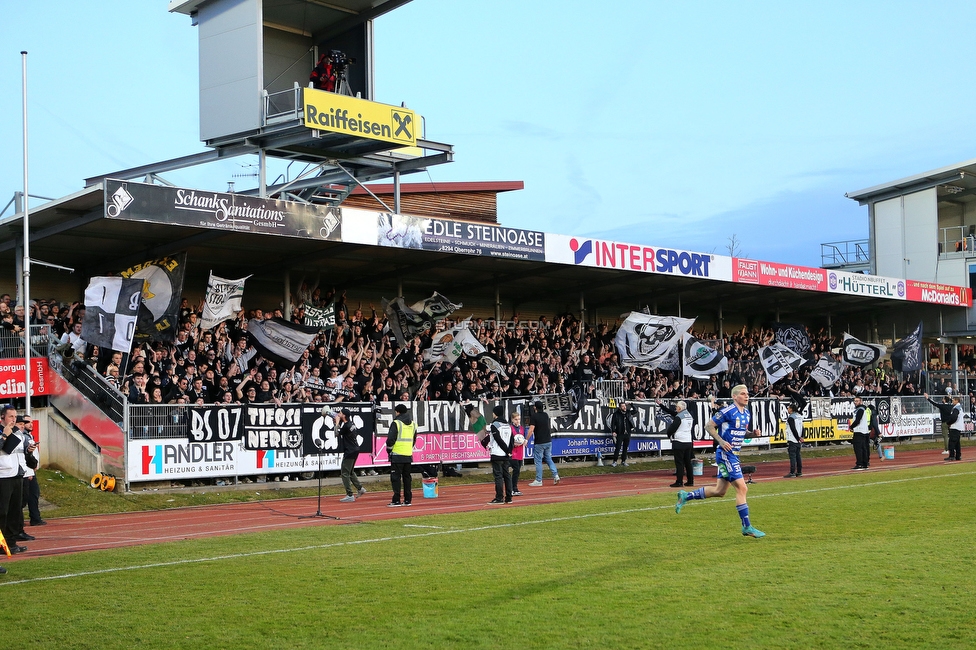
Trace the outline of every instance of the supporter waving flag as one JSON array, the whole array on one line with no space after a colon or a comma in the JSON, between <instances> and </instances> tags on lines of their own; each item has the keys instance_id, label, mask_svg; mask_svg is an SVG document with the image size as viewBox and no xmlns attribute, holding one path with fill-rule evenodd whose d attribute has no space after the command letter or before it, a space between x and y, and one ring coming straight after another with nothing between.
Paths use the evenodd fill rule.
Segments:
<instances>
[{"instance_id":1,"label":"supporter waving flag","mask_svg":"<svg viewBox=\"0 0 976 650\"><path fill-rule=\"evenodd\" d=\"M243 295L245 281L252 276L247 276L238 280L228 280L214 275L211 271L200 324L201 329L209 329L222 322L234 317L241 309L241 303Z\"/></svg>"},{"instance_id":2,"label":"supporter waving flag","mask_svg":"<svg viewBox=\"0 0 976 650\"><path fill-rule=\"evenodd\" d=\"M819 383L822 387L827 388L831 387L841 378L843 365L841 363L825 357L823 357L810 372L810 377Z\"/></svg>"},{"instance_id":3,"label":"supporter waving flag","mask_svg":"<svg viewBox=\"0 0 976 650\"><path fill-rule=\"evenodd\" d=\"M489 371L497 374L506 379L509 377L501 363L487 352L483 352L474 358L484 364Z\"/></svg>"},{"instance_id":4,"label":"supporter waving flag","mask_svg":"<svg viewBox=\"0 0 976 650\"><path fill-rule=\"evenodd\" d=\"M286 321L280 317L267 320L251 319L248 323L248 333L255 347L263 357L273 362L281 368L289 368L293 367L320 331L317 327L308 327Z\"/></svg>"},{"instance_id":5,"label":"supporter waving flag","mask_svg":"<svg viewBox=\"0 0 976 650\"><path fill-rule=\"evenodd\" d=\"M803 324L787 323L778 323L771 323L771 327L774 331L775 341L784 345L794 352L802 356L806 355L810 350L811 342L806 328Z\"/></svg>"},{"instance_id":6,"label":"supporter waving flag","mask_svg":"<svg viewBox=\"0 0 976 650\"><path fill-rule=\"evenodd\" d=\"M444 296L436 292L431 297L408 306L402 297L397 297L390 301L383 299L383 307L388 317L390 328L400 345L406 345L407 340L429 329L458 309L462 307L461 303L454 304Z\"/></svg>"},{"instance_id":7,"label":"supporter waving flag","mask_svg":"<svg viewBox=\"0 0 976 650\"><path fill-rule=\"evenodd\" d=\"M684 358L683 365L683 373L685 377L705 378L728 370L728 360L721 352L708 346L701 340L686 332L682 338Z\"/></svg>"},{"instance_id":8,"label":"supporter waving flag","mask_svg":"<svg viewBox=\"0 0 976 650\"><path fill-rule=\"evenodd\" d=\"M893 369L900 372L914 372L920 370L922 366L921 344L922 336L922 322L919 323L915 330L904 338L895 343L891 356L892 366Z\"/></svg>"},{"instance_id":9,"label":"supporter waving flag","mask_svg":"<svg viewBox=\"0 0 976 650\"><path fill-rule=\"evenodd\" d=\"M315 327L327 331L335 329L336 321L335 305L334 301L322 308L317 308L307 302L303 304L304 321L304 325L311 327Z\"/></svg>"},{"instance_id":10,"label":"supporter waving flag","mask_svg":"<svg viewBox=\"0 0 976 650\"><path fill-rule=\"evenodd\" d=\"M770 385L774 384L785 377L805 363L805 359L782 344L774 343L768 346L760 348L759 353L760 360Z\"/></svg>"},{"instance_id":11,"label":"supporter waving flag","mask_svg":"<svg viewBox=\"0 0 976 650\"><path fill-rule=\"evenodd\" d=\"M455 363L462 353L470 357L476 357L486 352L486 349L472 332L468 328L469 320L459 325L434 335L431 347L425 351L425 357L428 362L433 363L445 361Z\"/></svg>"},{"instance_id":12,"label":"supporter waving flag","mask_svg":"<svg viewBox=\"0 0 976 650\"><path fill-rule=\"evenodd\" d=\"M863 342L845 332L842 350L842 356L844 364L860 367L865 367L873 364L877 362L886 354L887 350L886 346L878 344L872 344Z\"/></svg>"},{"instance_id":13,"label":"supporter waving flag","mask_svg":"<svg viewBox=\"0 0 976 650\"><path fill-rule=\"evenodd\" d=\"M144 280L140 278L102 277L92 277L85 293L86 316L82 324L81 337L84 341L100 348L129 353L136 330L137 319L142 303Z\"/></svg>"},{"instance_id":14,"label":"supporter waving flag","mask_svg":"<svg viewBox=\"0 0 976 650\"><path fill-rule=\"evenodd\" d=\"M637 312L631 312L618 331L614 341L623 366L636 366L651 369L657 368L679 344L682 337L694 323L694 319L687 319L676 317L650 315Z\"/></svg>"}]
</instances>

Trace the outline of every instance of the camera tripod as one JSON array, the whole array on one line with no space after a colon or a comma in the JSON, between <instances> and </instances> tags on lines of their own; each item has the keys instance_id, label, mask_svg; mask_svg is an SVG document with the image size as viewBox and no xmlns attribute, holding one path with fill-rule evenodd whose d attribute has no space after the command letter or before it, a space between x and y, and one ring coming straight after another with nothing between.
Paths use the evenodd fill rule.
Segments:
<instances>
[{"instance_id":1,"label":"camera tripod","mask_svg":"<svg viewBox=\"0 0 976 650\"><path fill-rule=\"evenodd\" d=\"M348 65L342 65L341 67L337 66L336 71L336 80L335 93L348 96L353 97L354 95L348 83L346 72Z\"/></svg>"}]
</instances>

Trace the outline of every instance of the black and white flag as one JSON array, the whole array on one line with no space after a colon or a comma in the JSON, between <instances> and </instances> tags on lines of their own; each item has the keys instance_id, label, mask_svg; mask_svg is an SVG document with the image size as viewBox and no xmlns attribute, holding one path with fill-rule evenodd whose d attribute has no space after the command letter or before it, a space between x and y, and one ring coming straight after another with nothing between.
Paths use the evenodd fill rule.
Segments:
<instances>
[{"instance_id":1,"label":"black and white flag","mask_svg":"<svg viewBox=\"0 0 976 650\"><path fill-rule=\"evenodd\" d=\"M321 330L331 330L335 328L336 322L335 303L331 302L323 308L318 308L306 303L303 305L304 319L304 325L311 327L316 327Z\"/></svg>"},{"instance_id":2,"label":"black and white flag","mask_svg":"<svg viewBox=\"0 0 976 650\"><path fill-rule=\"evenodd\" d=\"M824 388L830 388L841 378L843 363L824 357L813 368L810 373L810 377L816 381Z\"/></svg>"},{"instance_id":3,"label":"black and white flag","mask_svg":"<svg viewBox=\"0 0 976 650\"><path fill-rule=\"evenodd\" d=\"M760 360L770 385L774 384L794 371L804 364L805 359L782 344L778 343L773 343L768 346L760 348L759 353Z\"/></svg>"},{"instance_id":4,"label":"black and white flag","mask_svg":"<svg viewBox=\"0 0 976 650\"><path fill-rule=\"evenodd\" d=\"M179 328L179 311L182 295L187 253L183 252L173 256L169 256L137 264L119 273L123 278L139 278L144 280L142 304L137 320L137 336L141 338L147 337L152 340L173 341Z\"/></svg>"},{"instance_id":5,"label":"black and white flag","mask_svg":"<svg viewBox=\"0 0 976 650\"><path fill-rule=\"evenodd\" d=\"M623 366L636 366L651 369L657 368L679 344L683 335L692 325L695 320L676 317L650 315L632 311L618 331L614 341Z\"/></svg>"},{"instance_id":6,"label":"black and white flag","mask_svg":"<svg viewBox=\"0 0 976 650\"><path fill-rule=\"evenodd\" d=\"M408 340L434 326L438 321L442 320L458 309L462 307L461 303L454 304L444 296L436 292L431 297L408 306L402 297L395 298L391 301L383 300L383 308L387 315L390 328L401 345L405 345Z\"/></svg>"},{"instance_id":7,"label":"black and white flag","mask_svg":"<svg viewBox=\"0 0 976 650\"><path fill-rule=\"evenodd\" d=\"M904 372L914 372L920 370L922 366L922 352L921 348L922 336L922 322L919 323L915 330L904 338L895 343L894 347L891 354L892 368L897 371Z\"/></svg>"},{"instance_id":8,"label":"black and white flag","mask_svg":"<svg viewBox=\"0 0 976 650\"><path fill-rule=\"evenodd\" d=\"M865 367L876 363L886 354L887 350L886 346L878 344L872 344L863 342L845 332L842 350L842 357L845 364L861 367Z\"/></svg>"},{"instance_id":9,"label":"black and white flag","mask_svg":"<svg viewBox=\"0 0 976 650\"><path fill-rule=\"evenodd\" d=\"M774 331L775 341L782 344L794 352L802 356L807 355L810 351L811 342L805 326L801 324L783 323L772 323L771 327Z\"/></svg>"},{"instance_id":10,"label":"black and white flag","mask_svg":"<svg viewBox=\"0 0 976 650\"><path fill-rule=\"evenodd\" d=\"M683 358L683 373L684 377L703 378L717 374L728 370L728 360L722 353L708 346L701 340L687 332L682 336Z\"/></svg>"},{"instance_id":11,"label":"black and white flag","mask_svg":"<svg viewBox=\"0 0 976 650\"><path fill-rule=\"evenodd\" d=\"M248 332L254 345L263 357L275 363L280 368L292 368L314 339L319 331L317 327L308 327L289 322L279 318L274 318L267 320L251 319L248 323Z\"/></svg>"},{"instance_id":12,"label":"black and white flag","mask_svg":"<svg viewBox=\"0 0 976 650\"><path fill-rule=\"evenodd\" d=\"M474 358L485 365L489 371L497 374L506 379L509 378L504 368L500 362L488 353L485 352Z\"/></svg>"},{"instance_id":13,"label":"black and white flag","mask_svg":"<svg viewBox=\"0 0 976 650\"><path fill-rule=\"evenodd\" d=\"M93 277L85 292L85 305L86 311L82 326L81 339L100 348L129 353L131 348L136 329L136 322L141 304L144 282L143 278Z\"/></svg>"},{"instance_id":14,"label":"black and white flag","mask_svg":"<svg viewBox=\"0 0 976 650\"><path fill-rule=\"evenodd\" d=\"M240 311L245 282L250 276L236 280L229 280L214 275L211 271L203 309L200 327L204 329L209 329L228 319L232 318Z\"/></svg>"}]
</instances>

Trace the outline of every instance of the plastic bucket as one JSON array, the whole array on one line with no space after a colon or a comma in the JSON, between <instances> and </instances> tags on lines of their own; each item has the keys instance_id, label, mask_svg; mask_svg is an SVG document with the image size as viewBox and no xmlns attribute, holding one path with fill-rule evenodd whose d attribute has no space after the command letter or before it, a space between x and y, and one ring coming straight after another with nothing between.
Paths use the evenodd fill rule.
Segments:
<instances>
[{"instance_id":1,"label":"plastic bucket","mask_svg":"<svg viewBox=\"0 0 976 650\"><path fill-rule=\"evenodd\" d=\"M885 445L882 447L884 458L887 460L893 460L895 456L895 450L893 445Z\"/></svg>"},{"instance_id":2,"label":"plastic bucket","mask_svg":"<svg viewBox=\"0 0 976 650\"><path fill-rule=\"evenodd\" d=\"M438 478L434 477L432 478L426 478L422 479L423 493L424 498L438 498Z\"/></svg>"},{"instance_id":3,"label":"plastic bucket","mask_svg":"<svg viewBox=\"0 0 976 650\"><path fill-rule=\"evenodd\" d=\"M692 459L692 472L693 476L703 476L703 461L699 459Z\"/></svg>"}]
</instances>

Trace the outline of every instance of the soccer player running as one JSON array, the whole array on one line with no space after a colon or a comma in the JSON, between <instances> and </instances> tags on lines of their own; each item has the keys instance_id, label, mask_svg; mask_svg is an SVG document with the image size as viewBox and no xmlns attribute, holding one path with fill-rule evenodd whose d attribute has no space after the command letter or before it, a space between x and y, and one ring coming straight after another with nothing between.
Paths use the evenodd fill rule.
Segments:
<instances>
[{"instance_id":1,"label":"soccer player running","mask_svg":"<svg viewBox=\"0 0 976 650\"><path fill-rule=\"evenodd\" d=\"M679 490L675 510L677 514L689 500L700 500L711 497L721 497L725 495L730 484L735 488L736 498L736 508L741 519L743 535L759 538L766 534L751 525L746 497L748 488L744 479L738 456L743 440L751 430L751 414L748 408L749 396L747 386L739 384L732 389L733 403L717 412L706 424L706 429L719 445L716 451L715 460L718 467L718 480L714 487L701 487L691 492ZM759 437L760 431L754 430L755 435Z\"/></svg>"}]
</instances>

